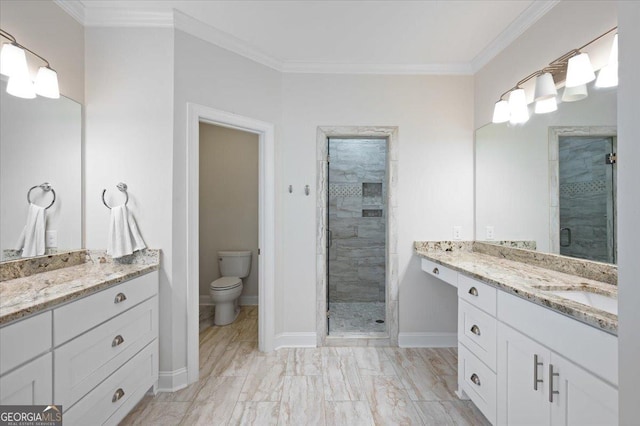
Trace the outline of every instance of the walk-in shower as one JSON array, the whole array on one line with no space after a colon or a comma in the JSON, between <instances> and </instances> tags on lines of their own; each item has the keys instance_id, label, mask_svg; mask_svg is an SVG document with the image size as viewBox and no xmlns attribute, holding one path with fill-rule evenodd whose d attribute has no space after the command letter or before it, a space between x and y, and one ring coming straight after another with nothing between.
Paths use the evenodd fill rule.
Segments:
<instances>
[{"instance_id":1,"label":"walk-in shower","mask_svg":"<svg viewBox=\"0 0 640 426\"><path fill-rule=\"evenodd\" d=\"M328 138L328 189L327 223L328 227L327 250L327 279L328 335L383 333L388 330L385 323L386 281L387 190L387 140L370 138Z\"/></svg>"}]
</instances>

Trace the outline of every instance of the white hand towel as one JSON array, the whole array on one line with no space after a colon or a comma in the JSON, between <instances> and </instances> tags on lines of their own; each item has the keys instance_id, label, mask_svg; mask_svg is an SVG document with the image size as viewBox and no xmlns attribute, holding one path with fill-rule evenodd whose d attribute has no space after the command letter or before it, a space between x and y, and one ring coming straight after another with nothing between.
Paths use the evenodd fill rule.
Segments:
<instances>
[{"instance_id":1,"label":"white hand towel","mask_svg":"<svg viewBox=\"0 0 640 426\"><path fill-rule=\"evenodd\" d=\"M29 206L26 224L21 233L16 248L18 250L22 249L22 257L30 257L38 255L44 255L45 251L45 208L38 206L34 204L30 204Z\"/></svg>"},{"instance_id":2,"label":"white hand towel","mask_svg":"<svg viewBox=\"0 0 640 426\"><path fill-rule=\"evenodd\" d=\"M109 231L109 240L107 250L107 254L113 258L117 258L131 254L135 251L147 248L140 234L134 218L125 205L114 207L111 208L111 213Z\"/></svg>"}]
</instances>

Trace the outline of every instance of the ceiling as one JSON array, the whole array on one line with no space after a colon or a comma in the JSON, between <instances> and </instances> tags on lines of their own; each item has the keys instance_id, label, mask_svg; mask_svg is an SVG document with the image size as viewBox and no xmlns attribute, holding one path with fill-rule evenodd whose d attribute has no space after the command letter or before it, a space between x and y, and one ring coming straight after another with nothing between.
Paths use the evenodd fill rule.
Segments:
<instances>
[{"instance_id":1,"label":"ceiling","mask_svg":"<svg viewBox=\"0 0 640 426\"><path fill-rule=\"evenodd\" d=\"M282 71L301 72L337 72L436 73L468 74L476 71L555 5L557 1L506 0L426 1L187 1L161 0L131 1L95 0L71 1L57 0L58 4L87 26L170 26L174 21L174 9L176 27Z\"/></svg>"}]
</instances>

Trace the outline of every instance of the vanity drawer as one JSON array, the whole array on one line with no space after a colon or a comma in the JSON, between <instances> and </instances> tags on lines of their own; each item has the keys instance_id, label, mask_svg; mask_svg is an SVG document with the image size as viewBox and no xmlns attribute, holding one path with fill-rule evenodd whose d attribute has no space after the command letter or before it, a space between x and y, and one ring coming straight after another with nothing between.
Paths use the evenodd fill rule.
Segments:
<instances>
[{"instance_id":1,"label":"vanity drawer","mask_svg":"<svg viewBox=\"0 0 640 426\"><path fill-rule=\"evenodd\" d=\"M461 299L459 299L458 314L458 334L459 342L486 364L491 370L496 371L497 336L497 321L496 319Z\"/></svg>"},{"instance_id":2,"label":"vanity drawer","mask_svg":"<svg viewBox=\"0 0 640 426\"><path fill-rule=\"evenodd\" d=\"M51 311L42 313L0 328L0 375L50 350L52 345L52 326Z\"/></svg>"},{"instance_id":3,"label":"vanity drawer","mask_svg":"<svg viewBox=\"0 0 640 426\"><path fill-rule=\"evenodd\" d=\"M429 260L423 258L421 261L421 265L422 270L435 277L457 288L458 282L458 272Z\"/></svg>"},{"instance_id":4,"label":"vanity drawer","mask_svg":"<svg viewBox=\"0 0 640 426\"><path fill-rule=\"evenodd\" d=\"M126 403L130 398L134 398L151 387L157 379L158 371L158 344L156 339L122 367L83 398L77 404L65 411L63 416L65 425L84 425L103 424Z\"/></svg>"},{"instance_id":5,"label":"vanity drawer","mask_svg":"<svg viewBox=\"0 0 640 426\"><path fill-rule=\"evenodd\" d=\"M55 374L54 393L54 402L65 407L70 407L148 344L157 337L158 327L158 298L154 297L58 348L54 351L55 359L54 370Z\"/></svg>"},{"instance_id":6,"label":"vanity drawer","mask_svg":"<svg viewBox=\"0 0 640 426\"><path fill-rule=\"evenodd\" d=\"M0 405L38 405L51 404L52 398L52 353L48 353L7 374L0 378Z\"/></svg>"},{"instance_id":7,"label":"vanity drawer","mask_svg":"<svg viewBox=\"0 0 640 426\"><path fill-rule=\"evenodd\" d=\"M481 282L470 278L462 274L459 274L458 281L458 296L462 299L476 307L481 309L491 315L496 317L496 308L497 292L496 288L492 287Z\"/></svg>"},{"instance_id":8,"label":"vanity drawer","mask_svg":"<svg viewBox=\"0 0 640 426\"><path fill-rule=\"evenodd\" d=\"M127 310L145 300L157 294L158 290L158 272L155 271L130 280L64 306L53 311L54 329L54 347L59 345Z\"/></svg>"},{"instance_id":9,"label":"vanity drawer","mask_svg":"<svg viewBox=\"0 0 640 426\"><path fill-rule=\"evenodd\" d=\"M462 345L459 345L459 351L458 355L459 359L458 365L459 371L459 383L467 395L487 418L492 424L496 424L497 381L496 374L492 371Z\"/></svg>"}]
</instances>

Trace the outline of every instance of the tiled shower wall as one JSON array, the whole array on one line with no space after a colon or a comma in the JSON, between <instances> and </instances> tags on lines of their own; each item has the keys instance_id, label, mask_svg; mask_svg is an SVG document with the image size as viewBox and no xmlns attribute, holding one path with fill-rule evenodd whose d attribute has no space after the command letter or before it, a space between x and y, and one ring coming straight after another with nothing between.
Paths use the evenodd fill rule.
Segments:
<instances>
[{"instance_id":1,"label":"tiled shower wall","mask_svg":"<svg viewBox=\"0 0 640 426\"><path fill-rule=\"evenodd\" d=\"M329 228L332 234L332 241L329 251L329 302L385 302L385 254L387 209L385 204L386 194L386 139L336 139L330 138L329 143Z\"/></svg>"}]
</instances>

